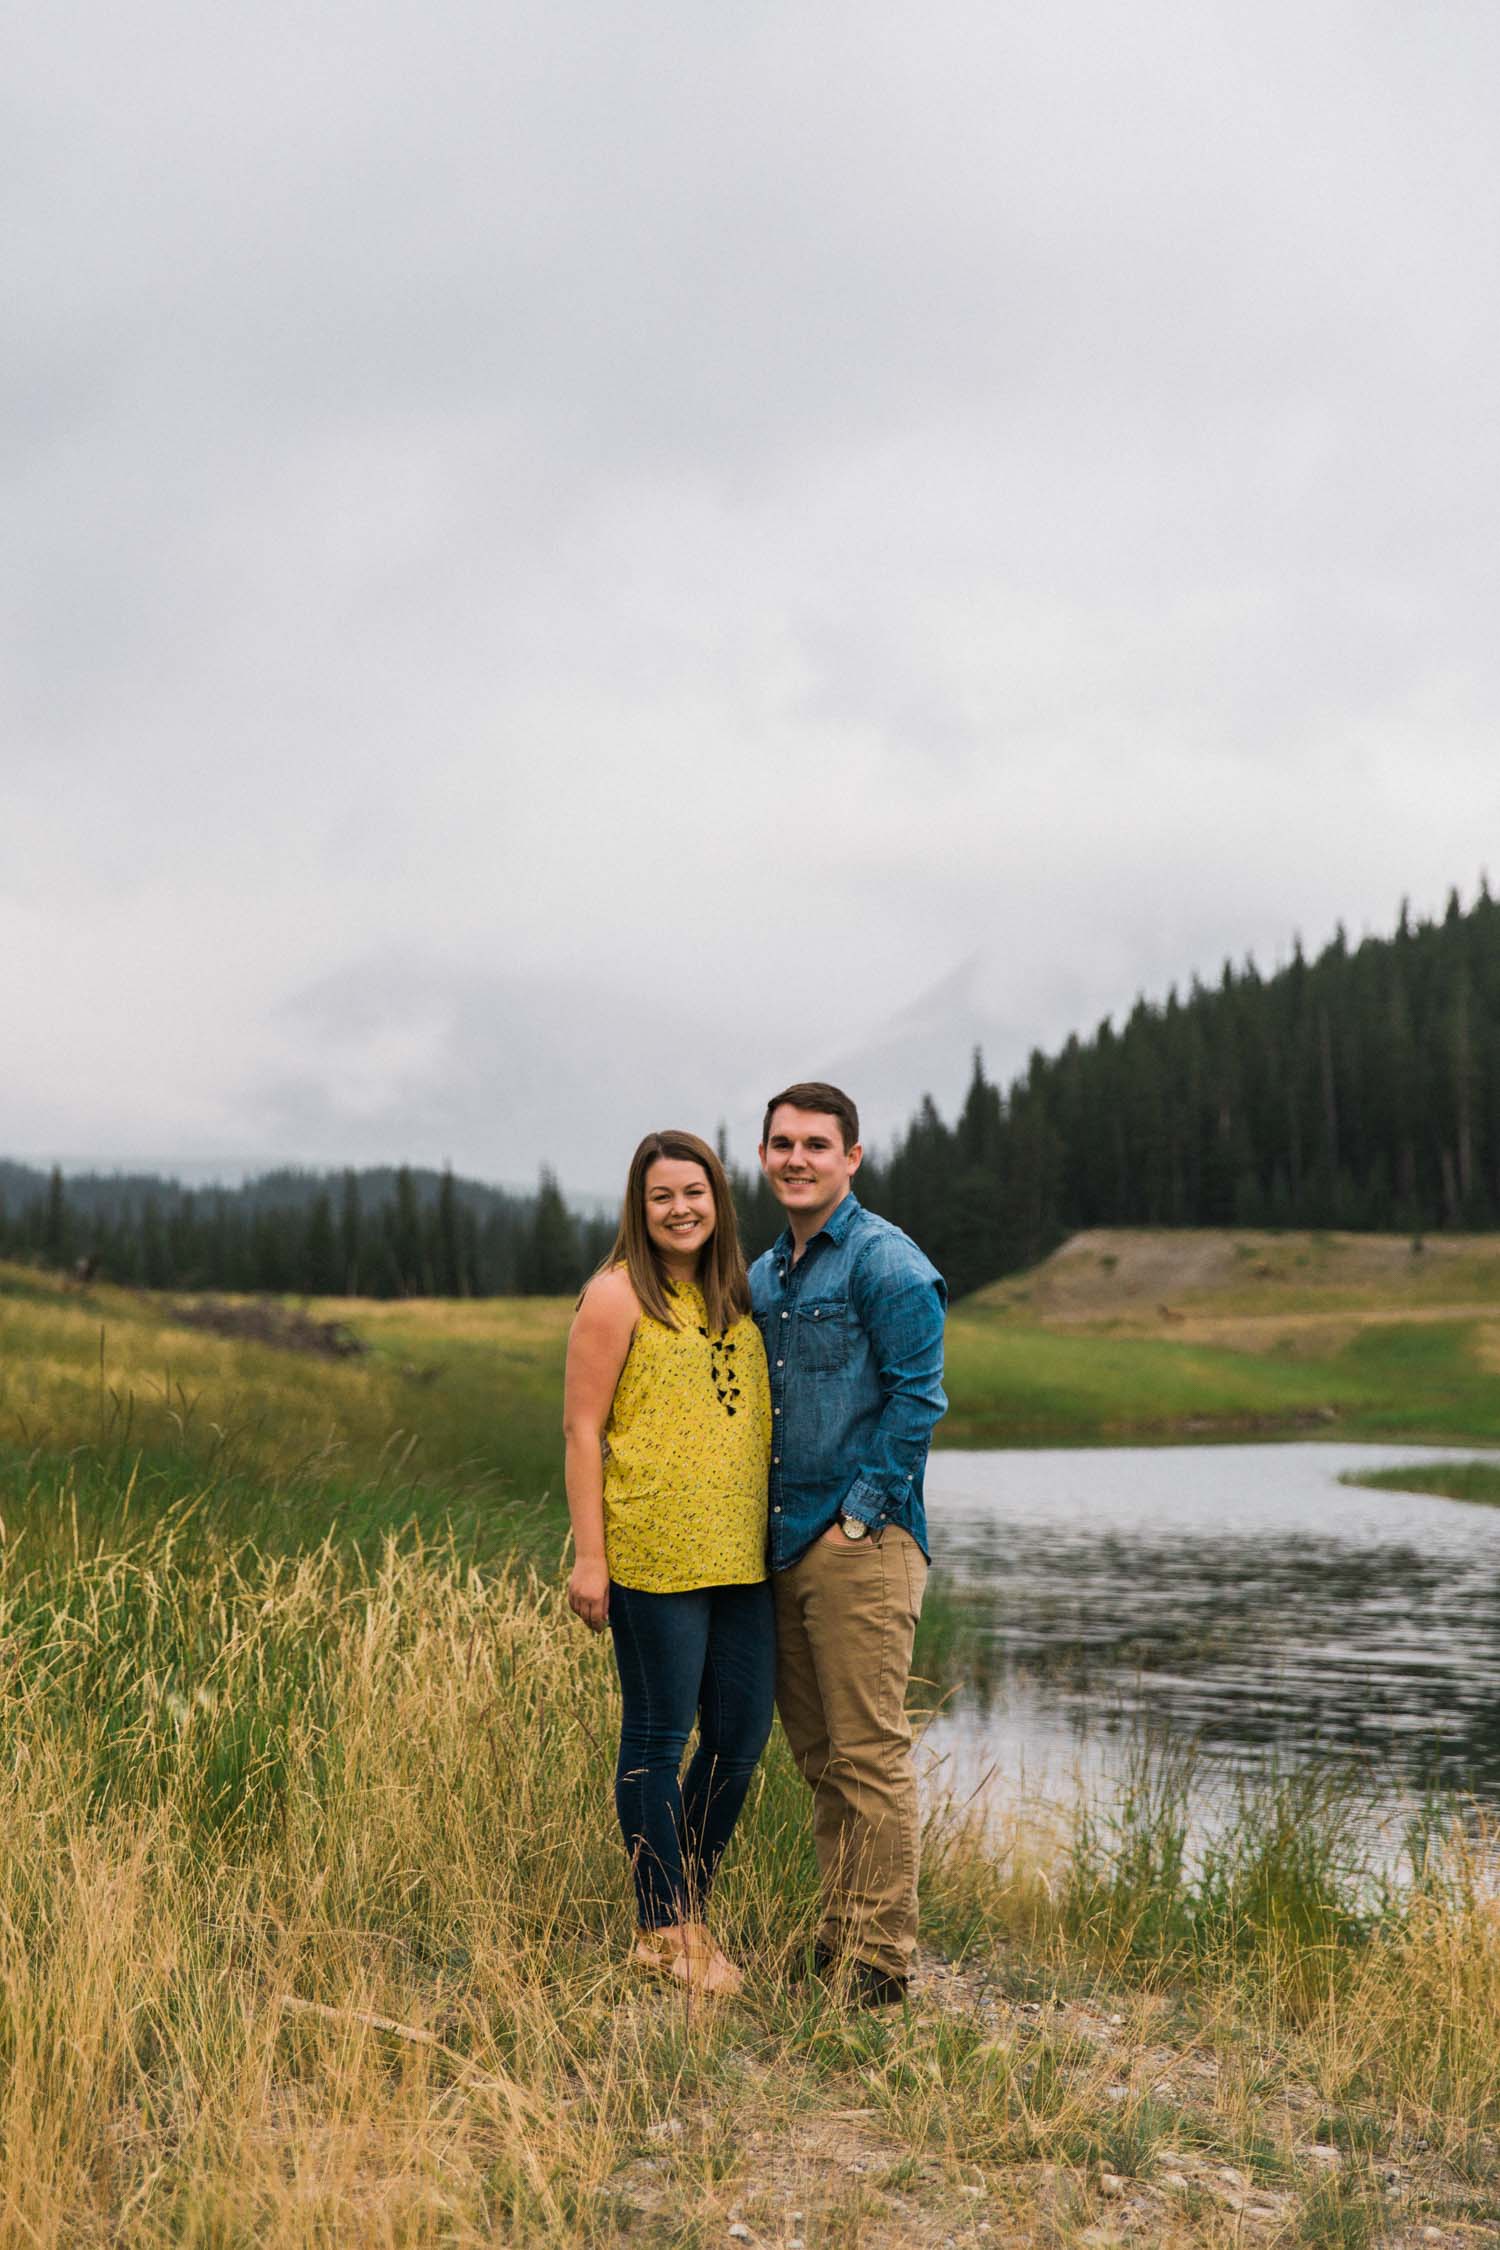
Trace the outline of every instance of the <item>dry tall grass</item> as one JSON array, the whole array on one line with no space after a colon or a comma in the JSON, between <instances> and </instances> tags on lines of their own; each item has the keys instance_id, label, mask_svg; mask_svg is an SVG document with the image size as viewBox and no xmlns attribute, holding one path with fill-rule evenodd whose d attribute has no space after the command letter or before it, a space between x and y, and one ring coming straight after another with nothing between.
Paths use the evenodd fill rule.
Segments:
<instances>
[{"instance_id":1,"label":"dry tall grass","mask_svg":"<svg viewBox=\"0 0 1500 2250\"><path fill-rule=\"evenodd\" d=\"M716 1903L721 1935L749 1970L743 2000L709 2011L631 1980L629 1891L608 1797L617 1706L608 1648L582 1634L559 1599L555 1518L538 1510L540 1572L513 1558L502 1484L554 1443L553 1361L565 1308L388 1308L358 1365L299 1360L173 1327L162 1307L21 1277L0 1299L1 1416L20 1414L0 1484L0 2246L239 2246L704 2245L731 2240L879 2250L952 2243L1325 2244L1500 2240L1500 1929L1482 1843L1457 1835L1398 1893L1371 1886L1338 1796L1287 1785L1256 1800L1211 1866L1183 1851L1181 1798L1158 1770L1110 1828L1015 1806L1001 1824L960 1808L932 1816L923 1866L925 1977L908 2013L875 2018L790 1973L815 1917L805 1798L777 1744L761 1772Z\"/></svg>"},{"instance_id":2,"label":"dry tall grass","mask_svg":"<svg viewBox=\"0 0 1500 2250\"><path fill-rule=\"evenodd\" d=\"M11 1535L0 1568L0 2042L0 2244L398 2245L718 2241L737 2211L755 2240L831 2243L1084 2239L1101 2222L1140 2242L1228 2242L1232 2218L1273 2238L1351 2241L1384 2199L1368 2150L1419 2160L1455 2209L1494 2214L1491 2135L1500 2116L1500 1923L1480 1885L1429 1882L1388 1925L1308 1926L1182 1886L1189 1917L1143 1923L1147 1899L1122 1859L1095 1858L1082 1885L1057 1850L952 1819L929 1839L925 1916L933 1946L967 1965L935 1972L925 2000L906 2019L864 2017L786 1974L813 1918L804 1808L784 1761L767 1763L722 1892L722 1934L752 1970L745 2002L710 2011L630 1981L627 1887L606 1793L614 1709L607 1649L578 1632L551 1585L513 1567L481 1573L453 1548L392 1539L372 1565L334 1547L282 1558L227 1541L190 1505L112 1548L80 1534L65 1485L47 1538ZM1340 2170L1304 2153L1321 2129Z\"/></svg>"}]
</instances>

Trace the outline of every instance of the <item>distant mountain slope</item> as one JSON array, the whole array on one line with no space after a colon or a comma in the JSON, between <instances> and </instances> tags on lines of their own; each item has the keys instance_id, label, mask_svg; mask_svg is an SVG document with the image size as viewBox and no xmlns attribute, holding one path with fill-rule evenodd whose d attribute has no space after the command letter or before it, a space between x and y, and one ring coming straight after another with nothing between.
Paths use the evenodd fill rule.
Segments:
<instances>
[{"instance_id":1,"label":"distant mountain slope","mask_svg":"<svg viewBox=\"0 0 1500 2250\"><path fill-rule=\"evenodd\" d=\"M173 1209L186 1197L211 1201L223 1197L248 1210L263 1208L308 1209L320 1195L339 1195L350 1176L365 1199L377 1205L393 1198L401 1166L385 1165L352 1169L291 1166L249 1170L231 1180L194 1178L193 1171L82 1169L64 1168L68 1204L77 1211L110 1219L152 1197L164 1213ZM454 1174L454 1186L461 1203L482 1215L497 1209L528 1212L535 1206L536 1190L497 1185ZM13 1213L47 1197L51 1175L48 1169L0 1158L0 1202ZM430 1167L409 1167L409 1174L421 1203L435 1203L445 1175ZM565 1198L582 1216L597 1217L602 1206L598 1197Z\"/></svg>"},{"instance_id":2,"label":"distant mountain slope","mask_svg":"<svg viewBox=\"0 0 1500 2250\"><path fill-rule=\"evenodd\" d=\"M1096 1227L1310 1229L1407 1235L1500 1226L1500 909L1484 887L1466 912L1454 893L1441 920L1414 924L1403 909L1393 935L1350 946L1342 932L1311 962L1296 948L1285 968L1264 977L1251 961L1134 1009L1030 1063L1004 1090L988 1080L976 1050L968 1092L950 1125L929 1097L883 1159L869 1158L858 1182L862 1199L906 1228L938 1263L956 1297L1040 1260L1069 1236ZM136 1238L122 1275L165 1271L149 1236L181 1217L181 1272L330 1273L329 1208L344 1195L346 1174L281 1170L229 1189L191 1191L146 1178L70 1177L68 1211L98 1227L126 1215ZM567 1288L608 1226L597 1210L570 1216L561 1205L438 1174L380 1168L353 1175L363 1225L375 1207L390 1215L371 1251L384 1290L435 1285L455 1269L455 1213L485 1233L491 1249L457 1262L497 1289L525 1271ZM895 1015L880 1038L827 1063L863 1093L867 1075L877 1118L903 1074L936 1066L933 1029L979 1020L972 962L933 989L927 1005ZM45 1210L47 1180L28 1168L0 1162L0 1244L60 1258L70 1231ZM246 1220L280 1211L302 1249L278 1248L264 1225L260 1249L227 1266L204 1227L204 1212ZM750 1249L774 1239L782 1218L761 1182L748 1173L736 1181ZM441 1198L448 1197L447 1250L416 1247ZM534 1094L565 1136L571 1100L554 1086ZM629 1025L615 1026L619 1052L640 1059ZM540 1228L540 1245L527 1265L519 1243ZM338 1272L368 1268L339 1251ZM407 996L418 1013L425 986Z\"/></svg>"},{"instance_id":3,"label":"distant mountain slope","mask_svg":"<svg viewBox=\"0 0 1500 2250\"><path fill-rule=\"evenodd\" d=\"M1441 921L1413 925L1404 909L1392 936L1350 947L1342 932L1311 962L1300 951L1275 975L1226 964L1217 983L1138 1002L1122 1026L1109 1021L1050 1057L1038 1054L1003 1093L977 1067L965 1103L951 1127L926 1103L880 1171L866 1174L866 1196L923 1242L959 1294L1041 1258L1068 1234L1096 1226L1305 1227L1361 1231L1472 1230L1500 1224L1500 909L1484 887L1467 913L1454 894Z\"/></svg>"}]
</instances>

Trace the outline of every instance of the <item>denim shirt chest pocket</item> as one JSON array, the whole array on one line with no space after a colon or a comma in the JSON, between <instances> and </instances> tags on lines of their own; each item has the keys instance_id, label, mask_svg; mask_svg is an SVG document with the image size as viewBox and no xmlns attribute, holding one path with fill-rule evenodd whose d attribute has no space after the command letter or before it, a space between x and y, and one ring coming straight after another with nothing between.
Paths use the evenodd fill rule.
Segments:
<instances>
[{"instance_id":1,"label":"denim shirt chest pocket","mask_svg":"<svg viewBox=\"0 0 1500 2250\"><path fill-rule=\"evenodd\" d=\"M832 1372L847 1366L853 1352L856 1334L855 1315L845 1298L826 1298L806 1302L797 1307L795 1336L797 1362L809 1372Z\"/></svg>"}]
</instances>

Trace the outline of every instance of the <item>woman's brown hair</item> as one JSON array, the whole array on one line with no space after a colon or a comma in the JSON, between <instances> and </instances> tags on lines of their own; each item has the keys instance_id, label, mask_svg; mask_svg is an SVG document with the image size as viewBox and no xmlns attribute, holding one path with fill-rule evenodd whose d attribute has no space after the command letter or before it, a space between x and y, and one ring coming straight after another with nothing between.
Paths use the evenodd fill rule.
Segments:
<instances>
[{"instance_id":1,"label":"woman's brown hair","mask_svg":"<svg viewBox=\"0 0 1500 2250\"><path fill-rule=\"evenodd\" d=\"M750 1292L731 1190L722 1162L709 1144L690 1132L668 1130L648 1134L638 1145L631 1161L618 1231L612 1248L598 1270L602 1272L624 1265L642 1310L670 1329L680 1325L670 1305L671 1286L663 1263L647 1229L645 1211L646 1176L652 1164L662 1158L700 1165L709 1182L715 1208L715 1231L699 1255L697 1282L702 1292L710 1330L720 1334L750 1310Z\"/></svg>"}]
</instances>

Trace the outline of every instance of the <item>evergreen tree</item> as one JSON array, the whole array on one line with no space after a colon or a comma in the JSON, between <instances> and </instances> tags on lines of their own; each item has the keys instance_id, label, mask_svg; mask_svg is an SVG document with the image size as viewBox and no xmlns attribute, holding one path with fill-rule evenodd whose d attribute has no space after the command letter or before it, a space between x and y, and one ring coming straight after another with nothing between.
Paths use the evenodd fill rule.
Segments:
<instances>
[{"instance_id":1,"label":"evergreen tree","mask_svg":"<svg viewBox=\"0 0 1500 2250\"><path fill-rule=\"evenodd\" d=\"M564 1200L553 1172L542 1170L534 1214L524 1242L518 1280L522 1295L560 1295L576 1290L582 1281L582 1258L578 1227Z\"/></svg>"},{"instance_id":2,"label":"evergreen tree","mask_svg":"<svg viewBox=\"0 0 1500 2250\"><path fill-rule=\"evenodd\" d=\"M345 1295L356 1296L361 1293L362 1258L364 1246L360 1190L358 1178L353 1169L346 1169L342 1178L339 1238L341 1269L340 1287Z\"/></svg>"},{"instance_id":3,"label":"evergreen tree","mask_svg":"<svg viewBox=\"0 0 1500 2250\"><path fill-rule=\"evenodd\" d=\"M146 1287L160 1289L171 1285L174 1277L171 1272L166 1238L162 1226L159 1208L155 1196L147 1194L141 1209L139 1237L140 1242L139 1259L140 1278Z\"/></svg>"},{"instance_id":4,"label":"evergreen tree","mask_svg":"<svg viewBox=\"0 0 1500 2250\"><path fill-rule=\"evenodd\" d=\"M401 1166L396 1173L394 1202L389 1215L389 1243L401 1295L423 1294L430 1285L425 1271L423 1228L413 1175L409 1166Z\"/></svg>"},{"instance_id":5,"label":"evergreen tree","mask_svg":"<svg viewBox=\"0 0 1500 2250\"><path fill-rule=\"evenodd\" d=\"M440 1295L456 1297L467 1293L455 1186L451 1167L444 1168L439 1187L433 1261L435 1288Z\"/></svg>"},{"instance_id":6,"label":"evergreen tree","mask_svg":"<svg viewBox=\"0 0 1500 2250\"><path fill-rule=\"evenodd\" d=\"M302 1285L308 1293L325 1296L338 1294L340 1289L341 1257L330 1198L326 1192L319 1192L310 1208L304 1241Z\"/></svg>"},{"instance_id":7,"label":"evergreen tree","mask_svg":"<svg viewBox=\"0 0 1500 2250\"><path fill-rule=\"evenodd\" d=\"M42 1237L42 1249L47 1260L57 1266L66 1263L70 1253L72 1231L61 1169L55 1166L50 1174L45 1220Z\"/></svg>"}]
</instances>

